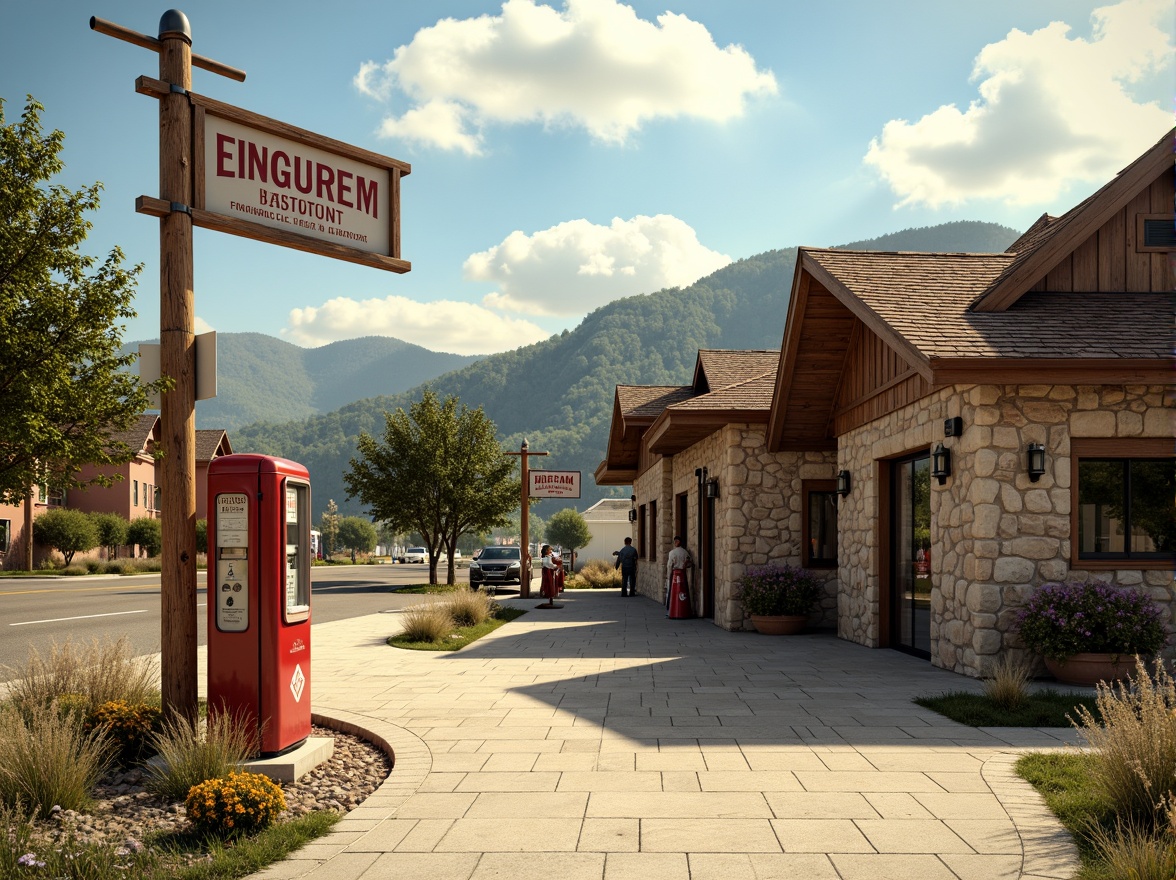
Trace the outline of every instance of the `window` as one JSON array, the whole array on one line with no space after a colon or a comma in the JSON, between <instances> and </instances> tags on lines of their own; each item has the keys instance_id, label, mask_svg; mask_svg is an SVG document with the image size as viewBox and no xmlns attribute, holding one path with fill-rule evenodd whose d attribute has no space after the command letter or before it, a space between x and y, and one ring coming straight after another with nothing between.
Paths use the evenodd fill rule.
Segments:
<instances>
[{"instance_id":1,"label":"window","mask_svg":"<svg viewBox=\"0 0 1176 880\"><path fill-rule=\"evenodd\" d=\"M139 504L139 481L135 480L133 482L133 506L137 507Z\"/></svg>"},{"instance_id":2,"label":"window","mask_svg":"<svg viewBox=\"0 0 1176 880\"><path fill-rule=\"evenodd\" d=\"M153 486L154 509L159 510L160 508L161 496L161 492L159 486Z\"/></svg>"},{"instance_id":3,"label":"window","mask_svg":"<svg viewBox=\"0 0 1176 880\"><path fill-rule=\"evenodd\" d=\"M1176 225L1171 214L1136 214L1136 252L1168 252L1176 249Z\"/></svg>"},{"instance_id":4,"label":"window","mask_svg":"<svg viewBox=\"0 0 1176 880\"><path fill-rule=\"evenodd\" d=\"M1074 541L1076 557L1084 567L1101 560L1113 561L1110 567L1122 567L1122 560L1157 561L1166 564L1176 555L1176 458L1171 455L1171 441L1074 440L1073 445L1076 492Z\"/></svg>"},{"instance_id":5,"label":"window","mask_svg":"<svg viewBox=\"0 0 1176 880\"><path fill-rule=\"evenodd\" d=\"M148 510L152 510L152 500L151 485L144 483L144 505Z\"/></svg>"},{"instance_id":6,"label":"window","mask_svg":"<svg viewBox=\"0 0 1176 880\"><path fill-rule=\"evenodd\" d=\"M11 528L11 520L0 520L0 554L8 551L9 547Z\"/></svg>"},{"instance_id":7,"label":"window","mask_svg":"<svg viewBox=\"0 0 1176 880\"><path fill-rule=\"evenodd\" d=\"M638 528L637 542L638 546L637 548L639 558L648 558L647 555L648 550L647 545L646 522L646 505L640 505L638 508L638 518L637 522Z\"/></svg>"},{"instance_id":8,"label":"window","mask_svg":"<svg viewBox=\"0 0 1176 880\"><path fill-rule=\"evenodd\" d=\"M807 480L802 482L802 492L804 515L802 526L802 565L807 568L836 568L838 547L836 482L832 480Z\"/></svg>"},{"instance_id":9,"label":"window","mask_svg":"<svg viewBox=\"0 0 1176 880\"><path fill-rule=\"evenodd\" d=\"M658 530L657 517L657 503L655 499L649 502L649 518L650 550L649 557L652 561L657 559Z\"/></svg>"}]
</instances>

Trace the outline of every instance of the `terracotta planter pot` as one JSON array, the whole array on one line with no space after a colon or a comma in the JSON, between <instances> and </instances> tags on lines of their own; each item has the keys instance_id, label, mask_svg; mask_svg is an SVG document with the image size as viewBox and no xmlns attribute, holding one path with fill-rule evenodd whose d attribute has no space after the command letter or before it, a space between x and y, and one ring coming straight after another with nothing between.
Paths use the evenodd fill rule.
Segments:
<instances>
[{"instance_id":1,"label":"terracotta planter pot","mask_svg":"<svg viewBox=\"0 0 1176 880\"><path fill-rule=\"evenodd\" d=\"M801 633L806 629L809 615L750 615L751 620L758 633L772 635L788 635Z\"/></svg>"},{"instance_id":2,"label":"terracotta planter pot","mask_svg":"<svg viewBox=\"0 0 1176 880\"><path fill-rule=\"evenodd\" d=\"M1100 681L1110 682L1119 679L1128 677L1135 667L1134 655L1128 654L1091 653L1077 653L1063 661L1045 658L1045 664L1050 673L1061 682L1075 685L1094 686Z\"/></svg>"}]
</instances>

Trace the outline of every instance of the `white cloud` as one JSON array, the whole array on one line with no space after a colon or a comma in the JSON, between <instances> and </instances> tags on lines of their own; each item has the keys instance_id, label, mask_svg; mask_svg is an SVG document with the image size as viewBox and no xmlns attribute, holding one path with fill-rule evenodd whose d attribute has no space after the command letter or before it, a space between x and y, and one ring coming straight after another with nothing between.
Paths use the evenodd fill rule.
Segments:
<instances>
[{"instance_id":1,"label":"white cloud","mask_svg":"<svg viewBox=\"0 0 1176 880\"><path fill-rule=\"evenodd\" d=\"M1057 21L1029 34L1014 28L1004 40L985 46L976 58L971 80L979 82L979 96L962 112L954 104L942 106L913 123L899 119L886 123L880 137L872 140L864 161L878 171L905 205L923 203L933 208L980 198L999 199L1009 204L1048 204L1068 185L1077 181L1104 182L1161 136L1172 124L1169 113L1154 102L1137 101L1126 87L1172 63L1171 0L1126 0L1094 10L1092 39L1069 38L1070 25Z\"/></svg>"},{"instance_id":2,"label":"white cloud","mask_svg":"<svg viewBox=\"0 0 1176 880\"><path fill-rule=\"evenodd\" d=\"M476 304L445 300L428 303L417 302L398 296L389 296L382 299L357 300L345 297L331 299L319 307L292 309L288 319L288 328L281 331L282 339L306 347L317 347L334 341L372 335L392 336L432 350L461 354L486 354L514 349L546 338L552 335L529 321L503 316Z\"/></svg>"},{"instance_id":3,"label":"white cloud","mask_svg":"<svg viewBox=\"0 0 1176 880\"><path fill-rule=\"evenodd\" d=\"M619 297L689 284L731 262L730 257L701 246L692 227L671 215L638 216L630 220L614 219L608 227L577 219L528 235L518 230L490 249L471 255L463 265L466 279L495 282L500 290L485 297L484 304L492 308L546 315L583 315Z\"/></svg>"},{"instance_id":4,"label":"white cloud","mask_svg":"<svg viewBox=\"0 0 1176 880\"><path fill-rule=\"evenodd\" d=\"M447 18L417 32L410 43L397 47L390 61L364 63L353 82L360 91L383 101L403 94L413 104L406 113L385 119L381 133L476 156L482 149L482 130L486 125L532 123L581 126L599 140L620 144L646 120L690 116L720 123L742 115L747 96L777 94L777 84L772 72L757 70L754 59L738 44L718 48L706 27L684 16L666 11L655 23L638 18L633 9L614 0L566 0L562 11L530 0L505 0L500 14L460 20Z\"/></svg>"}]
</instances>

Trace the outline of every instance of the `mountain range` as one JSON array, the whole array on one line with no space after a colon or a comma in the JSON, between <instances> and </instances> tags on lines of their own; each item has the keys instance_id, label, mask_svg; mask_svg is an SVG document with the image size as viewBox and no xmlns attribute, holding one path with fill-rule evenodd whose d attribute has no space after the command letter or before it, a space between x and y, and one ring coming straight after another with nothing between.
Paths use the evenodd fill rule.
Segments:
<instances>
[{"instance_id":1,"label":"mountain range","mask_svg":"<svg viewBox=\"0 0 1176 880\"><path fill-rule=\"evenodd\" d=\"M794 246L741 259L688 286L621 298L591 312L577 328L530 346L461 363L398 340L365 337L306 351L258 334L224 334L245 337L249 351L230 366L230 344L220 346L220 394L199 418L204 425L234 428L229 437L235 450L279 455L302 462L311 472L316 516L332 498L344 514L364 513L357 501L347 499L342 479L360 431L382 436L385 412L409 406L426 384L442 397L455 394L469 408L481 407L497 425L504 449L517 449L525 437L531 450L551 453L539 467L581 471L583 496L575 506L581 511L603 497L625 495L621 489L597 487L590 476L604 456L616 384L689 384L699 349L776 349L782 338L797 251ZM961 221L905 231L843 246L851 249L969 252L1001 252L1020 235L1016 230L990 223ZM568 502L541 502L536 511L545 518ZM335 403L334 411L312 413ZM269 413L281 411L281 421Z\"/></svg>"}]
</instances>

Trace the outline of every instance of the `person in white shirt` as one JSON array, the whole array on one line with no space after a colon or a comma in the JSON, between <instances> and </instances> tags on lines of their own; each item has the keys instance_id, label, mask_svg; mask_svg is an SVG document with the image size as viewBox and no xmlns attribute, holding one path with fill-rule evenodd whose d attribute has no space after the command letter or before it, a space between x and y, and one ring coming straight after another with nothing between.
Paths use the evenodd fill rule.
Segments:
<instances>
[{"instance_id":1,"label":"person in white shirt","mask_svg":"<svg viewBox=\"0 0 1176 880\"><path fill-rule=\"evenodd\" d=\"M674 536L673 541L674 546L667 556L667 578L666 583L665 606L669 609L670 590L673 572L675 570L681 570L685 580L685 572L691 565L691 558L688 550L682 544L681 536Z\"/></svg>"}]
</instances>

